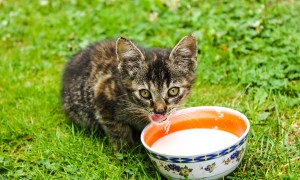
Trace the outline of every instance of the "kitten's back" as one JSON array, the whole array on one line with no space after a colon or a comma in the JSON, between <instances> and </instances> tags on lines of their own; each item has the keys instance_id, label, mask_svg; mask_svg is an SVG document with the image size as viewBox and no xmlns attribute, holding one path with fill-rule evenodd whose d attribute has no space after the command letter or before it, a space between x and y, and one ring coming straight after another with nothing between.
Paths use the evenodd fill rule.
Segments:
<instances>
[{"instance_id":1,"label":"kitten's back","mask_svg":"<svg viewBox=\"0 0 300 180\"><path fill-rule=\"evenodd\" d=\"M68 116L76 123L86 127L91 128L97 127L97 123L91 120L96 119L94 111L95 111L94 101L93 86L96 82L95 81L101 76L106 77L116 75L117 71L117 58L115 52L115 41L111 40L93 44L81 51L72 57L66 66L63 76L62 83L61 98L63 107Z\"/></svg>"}]
</instances>

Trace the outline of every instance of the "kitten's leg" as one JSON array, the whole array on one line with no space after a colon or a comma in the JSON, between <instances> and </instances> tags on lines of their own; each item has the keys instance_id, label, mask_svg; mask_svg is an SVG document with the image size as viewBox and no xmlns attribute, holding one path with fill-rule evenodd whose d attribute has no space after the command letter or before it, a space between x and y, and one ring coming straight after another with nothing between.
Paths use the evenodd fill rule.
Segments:
<instances>
[{"instance_id":1,"label":"kitten's leg","mask_svg":"<svg viewBox=\"0 0 300 180\"><path fill-rule=\"evenodd\" d=\"M98 115L98 121L102 128L113 144L114 150L118 151L119 150L123 147L127 145L133 145L134 143L132 131L131 127L129 125L119 121L113 121L115 120L111 117L101 117L100 119Z\"/></svg>"},{"instance_id":2,"label":"kitten's leg","mask_svg":"<svg viewBox=\"0 0 300 180\"><path fill-rule=\"evenodd\" d=\"M134 144L132 132L132 130L130 126L126 124L120 122L118 123L107 124L102 124L103 127L106 133L109 137L111 141L113 144L114 150L118 151L119 150L123 147L127 145L131 146L132 145Z\"/></svg>"}]
</instances>

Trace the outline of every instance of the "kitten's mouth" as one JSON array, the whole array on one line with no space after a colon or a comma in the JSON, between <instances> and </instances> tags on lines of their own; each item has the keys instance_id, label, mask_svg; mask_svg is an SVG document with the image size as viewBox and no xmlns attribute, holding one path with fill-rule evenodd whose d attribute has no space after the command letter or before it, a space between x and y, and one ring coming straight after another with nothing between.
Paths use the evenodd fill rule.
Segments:
<instances>
[{"instance_id":1,"label":"kitten's mouth","mask_svg":"<svg viewBox=\"0 0 300 180\"><path fill-rule=\"evenodd\" d=\"M152 120L151 121L157 124L160 124L164 122L168 119L167 116L166 116L159 114L153 114L148 117Z\"/></svg>"}]
</instances>

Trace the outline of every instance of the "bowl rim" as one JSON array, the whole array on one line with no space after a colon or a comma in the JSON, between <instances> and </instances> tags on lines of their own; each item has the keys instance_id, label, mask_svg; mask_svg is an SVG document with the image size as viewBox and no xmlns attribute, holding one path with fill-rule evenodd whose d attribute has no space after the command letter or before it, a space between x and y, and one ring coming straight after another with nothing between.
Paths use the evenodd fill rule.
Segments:
<instances>
[{"instance_id":1,"label":"bowl rim","mask_svg":"<svg viewBox=\"0 0 300 180\"><path fill-rule=\"evenodd\" d=\"M217 106L194 106L196 107L191 107L178 110L175 113L175 115L184 112L191 112L197 110L210 110L225 111L238 116L241 117L246 124L246 129L244 133L233 143L221 149L206 153L202 153L189 155L179 155L167 154L159 152L148 146L144 140L144 138L143 138L148 129L152 126L152 123L148 124L143 130L140 137L142 143L145 148L146 148L147 152L153 153L159 155L171 157L175 157L186 158L198 156L205 156L209 154L213 154L218 152L226 150L234 145L243 143L247 141L247 136L250 129L250 123L248 118L242 113L238 111L227 107Z\"/></svg>"}]
</instances>

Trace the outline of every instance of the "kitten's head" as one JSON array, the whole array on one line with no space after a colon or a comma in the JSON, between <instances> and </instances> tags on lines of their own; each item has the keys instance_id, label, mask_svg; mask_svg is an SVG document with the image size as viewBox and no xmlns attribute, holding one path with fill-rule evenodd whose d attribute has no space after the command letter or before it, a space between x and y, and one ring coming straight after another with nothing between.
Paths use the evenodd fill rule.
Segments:
<instances>
[{"instance_id":1,"label":"kitten's head","mask_svg":"<svg viewBox=\"0 0 300 180\"><path fill-rule=\"evenodd\" d=\"M121 37L117 40L116 47L117 55L119 62L119 70L122 76L122 82L131 100L130 105L139 115L147 116L151 122L161 123L167 119L170 114L188 95L195 77L195 71L197 64L197 46L196 39L191 34L182 38L172 50L160 49L156 49L144 50L139 48L130 41Z\"/></svg>"}]
</instances>

